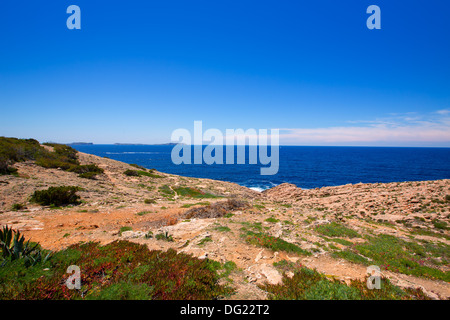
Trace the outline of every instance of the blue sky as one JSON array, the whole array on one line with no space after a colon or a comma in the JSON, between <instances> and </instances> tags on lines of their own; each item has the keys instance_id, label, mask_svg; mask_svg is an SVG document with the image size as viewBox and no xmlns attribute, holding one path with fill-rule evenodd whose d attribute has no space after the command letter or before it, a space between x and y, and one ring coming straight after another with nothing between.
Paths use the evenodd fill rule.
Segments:
<instances>
[{"instance_id":1,"label":"blue sky","mask_svg":"<svg viewBox=\"0 0 450 320\"><path fill-rule=\"evenodd\" d=\"M450 2L441 0L419 1L350 0L336 1L189 1L82 1L7 1L0 2L0 136L32 137L42 141L112 143L116 142L155 143L169 142L172 131L178 128L193 129L194 120L202 120L204 128L233 129L260 129L281 128L281 144L307 145L440 146L450 147ZM66 8L73 3L81 8L81 30L68 30ZM373 3L381 8L381 30L368 30L366 8Z\"/></svg>"}]
</instances>

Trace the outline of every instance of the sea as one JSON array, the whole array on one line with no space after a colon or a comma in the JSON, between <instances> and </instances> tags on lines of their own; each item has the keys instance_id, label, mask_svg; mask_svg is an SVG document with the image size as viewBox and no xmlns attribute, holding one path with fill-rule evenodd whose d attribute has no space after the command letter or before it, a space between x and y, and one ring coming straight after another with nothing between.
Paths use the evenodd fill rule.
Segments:
<instances>
[{"instance_id":1,"label":"sea","mask_svg":"<svg viewBox=\"0 0 450 320\"><path fill-rule=\"evenodd\" d=\"M306 189L361 183L380 183L450 179L450 148L418 148L396 147L342 147L280 146L279 153L279 169L276 175L261 175L260 168L269 165L255 164L249 164L247 147L245 164L173 164L171 156L173 145L110 145L84 144L71 146L79 151L128 163L137 165L167 173L191 177L215 179L232 182L260 191L276 186L282 183L291 183L301 188Z\"/></svg>"}]
</instances>

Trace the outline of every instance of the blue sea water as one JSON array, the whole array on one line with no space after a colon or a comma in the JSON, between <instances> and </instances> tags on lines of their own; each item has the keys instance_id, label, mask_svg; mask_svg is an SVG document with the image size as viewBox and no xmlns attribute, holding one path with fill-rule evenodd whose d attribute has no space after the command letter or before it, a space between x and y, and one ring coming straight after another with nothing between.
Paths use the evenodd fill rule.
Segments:
<instances>
[{"instance_id":1,"label":"blue sea water","mask_svg":"<svg viewBox=\"0 0 450 320\"><path fill-rule=\"evenodd\" d=\"M167 145L71 145L77 150L83 152L113 159L128 163L134 163L147 168L154 168L162 172L192 177L207 178L228 181L259 190L267 189L285 182L292 183L299 187L307 189L326 186L334 186L361 182L365 183L415 181L443 179L450 179L450 148L407 148L385 147L318 147L296 146L280 146L279 169L277 175L267 176L260 175L261 164L254 165L246 164L201 165L189 164L174 165L171 160L171 153L173 146Z\"/></svg>"}]
</instances>

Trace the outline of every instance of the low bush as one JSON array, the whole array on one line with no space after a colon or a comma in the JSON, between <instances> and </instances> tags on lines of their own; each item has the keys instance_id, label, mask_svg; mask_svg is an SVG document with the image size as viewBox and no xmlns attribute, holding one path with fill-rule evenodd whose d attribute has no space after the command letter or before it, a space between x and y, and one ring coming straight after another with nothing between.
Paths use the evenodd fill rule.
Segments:
<instances>
[{"instance_id":1,"label":"low bush","mask_svg":"<svg viewBox=\"0 0 450 320\"><path fill-rule=\"evenodd\" d=\"M154 173L141 170L137 170L127 169L125 172L124 170L124 174L128 176L135 177L145 176L153 178L164 178L163 176L154 174Z\"/></svg>"},{"instance_id":2,"label":"low bush","mask_svg":"<svg viewBox=\"0 0 450 320\"><path fill-rule=\"evenodd\" d=\"M439 266L448 264L449 259L449 245L442 243L435 244L430 242L422 244L415 242L409 242L390 235L381 234L381 235L367 237L368 242L353 244L345 250L331 253L334 257L343 258L352 262L367 265L378 265L383 270L387 270L411 275L450 281L450 273L441 270ZM440 263L437 259L435 258L440 258Z\"/></svg>"},{"instance_id":3,"label":"low bush","mask_svg":"<svg viewBox=\"0 0 450 320\"><path fill-rule=\"evenodd\" d=\"M167 233L169 232L164 232L166 233L162 233L156 234L155 238L158 240L162 240L170 242L173 242L174 240L172 236Z\"/></svg>"},{"instance_id":4,"label":"low bush","mask_svg":"<svg viewBox=\"0 0 450 320\"><path fill-rule=\"evenodd\" d=\"M95 180L97 175L98 175L98 173L92 172L88 172L84 173L78 175L80 176L78 177L88 179Z\"/></svg>"},{"instance_id":5,"label":"low bush","mask_svg":"<svg viewBox=\"0 0 450 320\"><path fill-rule=\"evenodd\" d=\"M220 276L217 271L222 265L213 264L209 261L198 259L183 253L178 253L172 249L165 251L148 250L147 246L126 241L115 241L104 246L94 243L76 244L56 253L43 265L31 267L25 271L20 263L10 263L0 269L0 299L52 300L85 299L131 299L154 300L196 300L217 299L228 295L233 292L229 287L219 284ZM66 271L68 265L77 265L81 271L81 289L69 290L65 283L70 275Z\"/></svg>"},{"instance_id":6,"label":"low bush","mask_svg":"<svg viewBox=\"0 0 450 320\"><path fill-rule=\"evenodd\" d=\"M104 172L104 170L96 165L94 164L90 164L88 165L75 165L69 168L68 171L73 172L80 174L87 173L95 173L100 174Z\"/></svg>"},{"instance_id":7,"label":"low bush","mask_svg":"<svg viewBox=\"0 0 450 320\"><path fill-rule=\"evenodd\" d=\"M53 147L53 153L46 150L40 154L36 158L36 164L41 166L45 168L60 168L64 170L70 170L74 166L80 165L77 157L77 151L71 147L66 145L61 144L49 143L45 143L45 145Z\"/></svg>"},{"instance_id":8,"label":"low bush","mask_svg":"<svg viewBox=\"0 0 450 320\"><path fill-rule=\"evenodd\" d=\"M135 164L130 164L130 166L134 167L141 170L145 170L143 171L147 170L147 169L139 165Z\"/></svg>"},{"instance_id":9,"label":"low bush","mask_svg":"<svg viewBox=\"0 0 450 320\"><path fill-rule=\"evenodd\" d=\"M139 175L138 171L137 170L127 169L128 170L124 171L124 174L127 176L134 176L138 177Z\"/></svg>"},{"instance_id":10,"label":"low bush","mask_svg":"<svg viewBox=\"0 0 450 320\"><path fill-rule=\"evenodd\" d=\"M10 166L15 163L30 160L34 160L38 157L47 151L42 147L40 145L38 141L33 139L20 139L14 138L0 137L0 175L11 174L15 174L18 170Z\"/></svg>"},{"instance_id":11,"label":"low bush","mask_svg":"<svg viewBox=\"0 0 450 320\"><path fill-rule=\"evenodd\" d=\"M281 284L274 285L268 284L259 287L269 293L269 299L278 300L388 300L410 300L414 299L423 300L430 300L420 289L401 289L391 284L387 278L381 278L381 288L373 290L367 288L367 280L352 280L349 285L336 279L330 279L315 270L302 267L298 270L295 270L294 276L290 277L284 275Z\"/></svg>"},{"instance_id":12,"label":"low bush","mask_svg":"<svg viewBox=\"0 0 450 320\"><path fill-rule=\"evenodd\" d=\"M79 174L79 177L89 179L95 179L95 177L99 174L105 173L103 169L94 164L89 164L87 165L73 165L66 171L77 173Z\"/></svg>"},{"instance_id":13,"label":"low bush","mask_svg":"<svg viewBox=\"0 0 450 320\"><path fill-rule=\"evenodd\" d=\"M274 251L284 251L290 253L290 252L305 255L311 255L311 253L307 251L292 243L286 242L285 240L275 237L266 234L261 232L256 233L251 231L247 231L243 236L246 242L250 244L262 247L268 248Z\"/></svg>"},{"instance_id":14,"label":"low bush","mask_svg":"<svg viewBox=\"0 0 450 320\"><path fill-rule=\"evenodd\" d=\"M50 187L46 190L39 190L35 191L30 200L30 201L38 203L42 205L59 206L74 204L75 205L79 204L80 196L75 193L81 189L75 186L60 186L58 187Z\"/></svg>"},{"instance_id":15,"label":"low bush","mask_svg":"<svg viewBox=\"0 0 450 320\"><path fill-rule=\"evenodd\" d=\"M345 236L349 238L361 237L357 232L336 222L332 222L324 225L320 225L315 228L315 231L326 236L333 237L340 237Z\"/></svg>"},{"instance_id":16,"label":"low bush","mask_svg":"<svg viewBox=\"0 0 450 320\"><path fill-rule=\"evenodd\" d=\"M132 231L132 227L128 226L123 226L125 227L121 227L119 231L119 235L121 236L123 232L130 231Z\"/></svg>"},{"instance_id":17,"label":"low bush","mask_svg":"<svg viewBox=\"0 0 450 320\"><path fill-rule=\"evenodd\" d=\"M230 211L241 210L250 206L245 202L233 199L228 199L230 200L215 203L204 207L193 208L187 211L182 217L186 219L197 218L218 218L226 216Z\"/></svg>"},{"instance_id":18,"label":"low bush","mask_svg":"<svg viewBox=\"0 0 450 320\"><path fill-rule=\"evenodd\" d=\"M208 193L206 193L200 190L194 188L188 187L176 187L172 189L180 196L194 198L218 198L218 196Z\"/></svg>"},{"instance_id":19,"label":"low bush","mask_svg":"<svg viewBox=\"0 0 450 320\"><path fill-rule=\"evenodd\" d=\"M20 203L16 203L12 205L11 210L16 211L22 210L26 208L25 205L24 205Z\"/></svg>"},{"instance_id":20,"label":"low bush","mask_svg":"<svg viewBox=\"0 0 450 320\"><path fill-rule=\"evenodd\" d=\"M19 260L23 259L25 267L33 266L40 262L44 262L51 256L48 253L47 256L43 257L39 244L30 243L29 239L26 243L24 236L20 234L20 231L14 230L6 225L0 231L0 241L1 259L2 261L1 266L3 266L9 261Z\"/></svg>"}]
</instances>

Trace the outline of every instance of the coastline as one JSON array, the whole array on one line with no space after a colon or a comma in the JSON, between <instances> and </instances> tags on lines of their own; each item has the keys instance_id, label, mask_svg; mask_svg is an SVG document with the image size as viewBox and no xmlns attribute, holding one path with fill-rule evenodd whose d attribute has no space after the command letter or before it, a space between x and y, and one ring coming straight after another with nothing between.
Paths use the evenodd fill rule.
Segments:
<instances>
[{"instance_id":1,"label":"coastline","mask_svg":"<svg viewBox=\"0 0 450 320\"><path fill-rule=\"evenodd\" d=\"M0 176L1 188L0 224L11 226L49 250L60 250L80 241L94 241L104 244L121 239L146 245L149 249L166 251L171 248L198 257L206 256L215 261L233 261L241 271L234 272L232 276L237 292L232 299L267 299L267 293L255 286L264 282L279 283L282 274L272 265L284 260L295 262L341 279L363 279L366 266L334 256L365 240L362 236L347 238L345 244L337 243L319 233L320 226L339 224L367 237L383 235L417 243L424 241L437 246L450 246L450 234L448 230L435 227L449 223L449 206L445 199L450 193L450 180L346 185L305 190L287 183L259 192L230 182L208 179L185 177L146 169L147 175L133 177L124 175L125 170L137 170L133 165L80 152L78 156L81 164L96 164L105 171L94 180L84 179L73 173L57 169L48 169L38 166L32 161L21 162L14 165L18 170L18 176ZM29 197L35 191L58 185L80 186L84 189L78 192L82 200L80 205L56 208L29 203ZM384 272L396 285L421 287L429 296L437 299L450 297L450 285L448 281L400 273L389 269ZM242 238L243 229L250 226L272 237L294 244L309 254L307 255L277 251L253 245ZM247 203L247 207L227 210L228 218L218 211L199 218L185 218L193 210L209 210L210 205L224 203L229 198ZM145 237L149 232L156 234L168 232L173 238L173 243ZM444 275L449 273L447 264L432 265ZM15 203L24 203L24 209L14 211L9 208ZM129 227L131 231L119 232L122 227Z\"/></svg>"}]
</instances>

